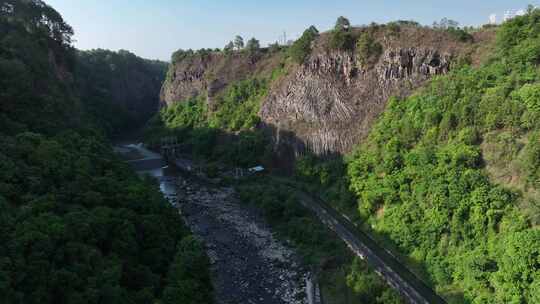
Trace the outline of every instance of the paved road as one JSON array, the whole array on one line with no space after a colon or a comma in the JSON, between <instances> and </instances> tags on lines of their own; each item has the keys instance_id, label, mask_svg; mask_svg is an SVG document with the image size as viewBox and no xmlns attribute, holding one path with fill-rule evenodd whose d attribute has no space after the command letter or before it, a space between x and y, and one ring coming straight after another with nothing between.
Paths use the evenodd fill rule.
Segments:
<instances>
[{"instance_id":1,"label":"paved road","mask_svg":"<svg viewBox=\"0 0 540 304\"><path fill-rule=\"evenodd\" d=\"M377 273L385 279L387 283L399 292L408 302L416 304L446 304L445 300L439 296L430 288L419 279L395 258L365 233L360 230L346 218L330 207L323 201L298 190L299 197L302 204L316 214L321 221L337 233L339 237L343 240L356 255L367 261Z\"/></svg>"}]
</instances>

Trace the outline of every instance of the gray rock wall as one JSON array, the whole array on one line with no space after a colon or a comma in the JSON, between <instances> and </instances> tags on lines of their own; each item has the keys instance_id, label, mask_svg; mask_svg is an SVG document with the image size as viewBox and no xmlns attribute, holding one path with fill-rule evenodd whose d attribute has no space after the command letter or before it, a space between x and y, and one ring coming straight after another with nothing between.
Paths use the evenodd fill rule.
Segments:
<instances>
[{"instance_id":1,"label":"gray rock wall","mask_svg":"<svg viewBox=\"0 0 540 304\"><path fill-rule=\"evenodd\" d=\"M273 90L263 104L260 115L267 126L273 126L272 131L274 135L276 149L299 155L307 150L319 155L349 152L368 132L374 120L383 111L389 96L404 97L434 75L444 74L449 71L452 54L444 50L418 47L419 48L394 48L386 49L374 67L360 67L353 53L347 52L332 52L312 55L305 64Z\"/></svg>"}]
</instances>

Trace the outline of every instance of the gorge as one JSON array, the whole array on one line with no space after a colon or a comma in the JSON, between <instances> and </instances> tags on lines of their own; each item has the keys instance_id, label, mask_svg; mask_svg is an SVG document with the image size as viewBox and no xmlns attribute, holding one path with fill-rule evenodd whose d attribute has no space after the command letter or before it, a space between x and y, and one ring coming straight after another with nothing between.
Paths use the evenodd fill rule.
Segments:
<instances>
[{"instance_id":1,"label":"gorge","mask_svg":"<svg viewBox=\"0 0 540 304\"><path fill-rule=\"evenodd\" d=\"M177 50L168 62L143 59L128 51L78 50L73 47L73 29L54 8L40 0L6 0L0 2L0 288L3 303L227 303L337 303L540 303L540 69L540 10L533 8L501 24L462 28L447 18L431 27L405 20L352 27L347 17L339 17L333 29L323 32L311 25L297 40L262 47L255 37L245 44L240 36L222 49Z\"/></svg>"}]
</instances>

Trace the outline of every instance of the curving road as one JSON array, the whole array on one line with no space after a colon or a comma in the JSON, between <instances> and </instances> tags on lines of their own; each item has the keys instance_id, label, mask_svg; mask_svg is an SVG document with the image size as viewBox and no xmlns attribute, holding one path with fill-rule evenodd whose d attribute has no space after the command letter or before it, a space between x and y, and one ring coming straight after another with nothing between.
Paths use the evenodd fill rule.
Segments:
<instances>
[{"instance_id":1,"label":"curving road","mask_svg":"<svg viewBox=\"0 0 540 304\"><path fill-rule=\"evenodd\" d=\"M416 304L446 304L445 300L437 294L417 277L395 258L365 233L360 230L345 217L319 198L313 197L301 191L287 183L288 186L293 188L297 191L301 203L310 210L328 227L337 233L337 234L348 246L354 253L366 261L385 281L402 295L408 302Z\"/></svg>"}]
</instances>

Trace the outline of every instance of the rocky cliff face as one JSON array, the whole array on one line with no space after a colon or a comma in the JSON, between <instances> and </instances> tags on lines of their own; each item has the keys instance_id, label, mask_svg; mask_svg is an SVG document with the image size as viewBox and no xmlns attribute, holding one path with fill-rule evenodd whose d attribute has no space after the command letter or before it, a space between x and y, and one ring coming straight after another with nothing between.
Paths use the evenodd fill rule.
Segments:
<instances>
[{"instance_id":1,"label":"rocky cliff face","mask_svg":"<svg viewBox=\"0 0 540 304\"><path fill-rule=\"evenodd\" d=\"M254 75L258 75L269 73L279 62L279 55L268 54L264 53L254 55L234 53L228 55L213 52L206 54L196 54L173 64L162 87L160 100L162 106L167 106L177 102L181 102L199 95L203 95L208 98L208 102L212 105L212 97L232 82L247 78Z\"/></svg>"},{"instance_id":2,"label":"rocky cliff face","mask_svg":"<svg viewBox=\"0 0 540 304\"><path fill-rule=\"evenodd\" d=\"M288 75L274 83L259 112L263 126L272 133L275 149L284 157L295 157L309 151L321 155L348 152L365 137L376 118L384 109L390 96L405 97L431 77L448 73L452 66L453 59L464 54L473 54L478 44L473 42L460 42L445 32L418 27L402 27L399 33L391 33L383 28L372 32L376 41L381 44L383 51L369 66L361 64L355 51L329 51L327 45L328 37L325 33L314 43L311 55L302 65L288 65ZM257 74L258 66L270 66L268 58L252 62L237 58L227 61L214 55L206 59L196 59L176 64L170 81L166 82L162 90L162 101L167 104L203 93L212 96L228 83Z\"/></svg>"},{"instance_id":3,"label":"rocky cliff face","mask_svg":"<svg viewBox=\"0 0 540 304\"><path fill-rule=\"evenodd\" d=\"M393 48L386 49L374 68L361 68L352 53L336 52L312 55L303 66L274 89L263 104L260 114L265 124L275 126L274 136L276 148L288 147L296 155L303 153L306 149L317 154L346 153L367 134L372 123L383 110L389 97L393 96L404 97L430 77L448 72L454 55L450 50L432 48L419 46L415 47Z\"/></svg>"}]
</instances>

